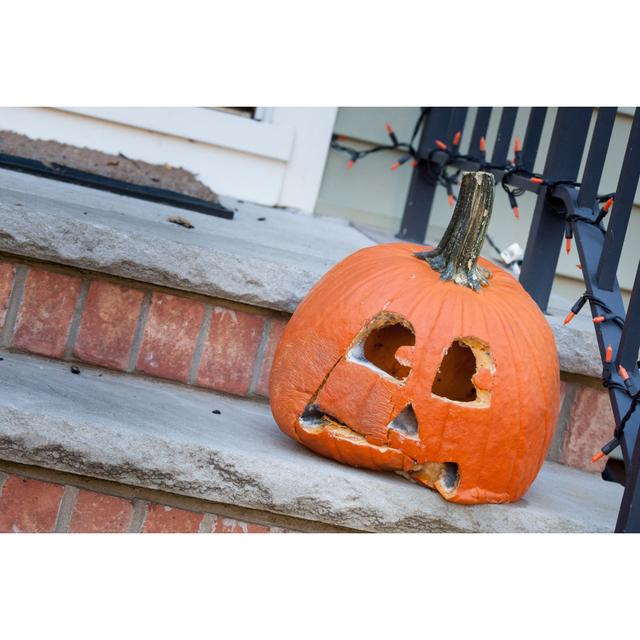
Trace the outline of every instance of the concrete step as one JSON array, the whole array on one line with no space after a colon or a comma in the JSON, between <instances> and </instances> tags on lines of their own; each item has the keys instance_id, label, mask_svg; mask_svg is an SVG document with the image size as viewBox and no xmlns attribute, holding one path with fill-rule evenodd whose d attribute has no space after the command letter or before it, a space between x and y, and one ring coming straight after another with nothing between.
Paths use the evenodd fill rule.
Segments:
<instances>
[{"instance_id":1,"label":"concrete step","mask_svg":"<svg viewBox=\"0 0 640 640\"><path fill-rule=\"evenodd\" d=\"M357 470L316 456L282 434L274 423L268 404L81 365L80 374L73 374L68 363L8 352L0 352L0 459L144 487L365 531L462 532L612 532L623 488L602 481L597 476L548 462L523 500L509 505L460 506L444 502L437 494L394 475Z\"/></svg>"},{"instance_id":2,"label":"concrete step","mask_svg":"<svg viewBox=\"0 0 640 640\"><path fill-rule=\"evenodd\" d=\"M0 251L147 283L291 313L311 286L334 264L356 250L375 243L343 221L313 217L305 214L247 203L222 197L220 203L236 212L232 221L155 203L6 170L0 170ZM186 218L194 227L189 229L169 222L172 217Z\"/></svg>"}]
</instances>

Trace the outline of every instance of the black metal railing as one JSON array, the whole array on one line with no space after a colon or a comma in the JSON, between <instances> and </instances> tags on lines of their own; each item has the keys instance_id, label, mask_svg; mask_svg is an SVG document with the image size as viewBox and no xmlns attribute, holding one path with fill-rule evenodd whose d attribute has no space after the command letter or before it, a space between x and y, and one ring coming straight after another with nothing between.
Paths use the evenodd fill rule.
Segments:
<instances>
[{"instance_id":1,"label":"black metal railing","mask_svg":"<svg viewBox=\"0 0 640 640\"><path fill-rule=\"evenodd\" d=\"M518 108L503 107L491 156L488 160L483 146L493 108L478 107L467 152L462 153L455 144L463 130L468 111L466 107L432 107L425 114L418 150L418 161L414 169L398 238L424 243L435 192L449 170L490 170L506 190L536 193L537 198L519 280L544 312L547 308L563 239L575 237L585 284L585 294L574 306L575 313L589 301L603 366L603 383L608 389L615 419L612 429L613 439L602 448L605 454L620 444L623 460L608 458L603 474L603 479L620 482L625 487L616 526L616 532L640 532L640 377L638 369L640 342L640 262L626 313L616 275L640 174L640 107L635 113L615 193L597 196L617 111L615 107L598 108L597 114L583 173L578 183L578 176L593 114L591 107L558 108L542 174L532 174L547 113L544 107L531 108L521 152L515 162L507 160ZM611 202L603 203L612 197L613 201L606 230L603 221Z\"/></svg>"}]
</instances>

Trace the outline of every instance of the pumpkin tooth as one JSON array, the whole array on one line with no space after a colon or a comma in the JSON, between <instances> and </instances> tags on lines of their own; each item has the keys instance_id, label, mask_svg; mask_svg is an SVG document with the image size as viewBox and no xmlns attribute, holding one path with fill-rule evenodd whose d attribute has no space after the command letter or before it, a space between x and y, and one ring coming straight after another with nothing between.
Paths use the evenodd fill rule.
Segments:
<instances>
[{"instance_id":1,"label":"pumpkin tooth","mask_svg":"<svg viewBox=\"0 0 640 640\"><path fill-rule=\"evenodd\" d=\"M418 462L404 453L401 449L391 446L385 441L375 442L374 438L362 435L324 411L316 404L309 404L305 409L298 423L303 432L301 442L323 455L327 455L341 462L354 464L353 461L349 462L354 446L360 447L366 450L368 462L360 466L371 468L408 472L421 467ZM328 453L325 446L331 442L332 452ZM324 443L318 450L313 444L318 442ZM341 448L341 442L348 449ZM307 440L310 436L314 440Z\"/></svg>"},{"instance_id":2,"label":"pumpkin tooth","mask_svg":"<svg viewBox=\"0 0 640 640\"><path fill-rule=\"evenodd\" d=\"M366 438L333 416L323 411L318 404L308 404L299 419L299 423L306 431L313 432L318 432L326 429L330 430L344 438L366 442Z\"/></svg>"},{"instance_id":3,"label":"pumpkin tooth","mask_svg":"<svg viewBox=\"0 0 640 640\"><path fill-rule=\"evenodd\" d=\"M450 498L455 494L460 482L460 477L458 464L451 462L427 462L419 466L417 470L410 472L410 478L432 489L437 490L444 498Z\"/></svg>"}]
</instances>

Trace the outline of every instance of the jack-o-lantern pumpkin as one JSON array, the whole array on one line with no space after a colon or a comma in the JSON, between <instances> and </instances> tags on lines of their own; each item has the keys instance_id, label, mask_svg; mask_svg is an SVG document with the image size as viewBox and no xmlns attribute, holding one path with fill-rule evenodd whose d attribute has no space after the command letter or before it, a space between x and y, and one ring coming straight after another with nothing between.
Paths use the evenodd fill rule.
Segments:
<instances>
[{"instance_id":1,"label":"jack-o-lantern pumpkin","mask_svg":"<svg viewBox=\"0 0 640 640\"><path fill-rule=\"evenodd\" d=\"M465 173L452 220L437 248L426 252L424 246L406 243L381 245L360 250L336 265L314 286L293 315L282 336L272 365L270 395L273 416L284 432L317 453L356 467L394 471L436 490L447 500L463 503L506 502L517 500L525 493L539 471L553 435L559 405L559 367L553 335L537 305L511 275L479 256L493 206L494 178L489 172Z\"/></svg>"}]
</instances>

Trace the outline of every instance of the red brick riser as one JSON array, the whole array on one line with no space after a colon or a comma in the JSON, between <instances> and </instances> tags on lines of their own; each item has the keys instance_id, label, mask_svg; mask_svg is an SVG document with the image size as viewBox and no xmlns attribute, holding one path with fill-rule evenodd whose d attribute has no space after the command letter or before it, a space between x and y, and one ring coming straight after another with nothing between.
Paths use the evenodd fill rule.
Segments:
<instances>
[{"instance_id":1,"label":"red brick riser","mask_svg":"<svg viewBox=\"0 0 640 640\"><path fill-rule=\"evenodd\" d=\"M283 528L247 522L213 513L191 511L146 500L132 499L101 493L67 484L59 484L14 474L0 473L0 533L43 533L56 532L89 533L265 533L287 532Z\"/></svg>"},{"instance_id":2,"label":"red brick riser","mask_svg":"<svg viewBox=\"0 0 640 640\"><path fill-rule=\"evenodd\" d=\"M126 372L135 372L242 396L268 396L268 378L275 349L286 322L285 315L261 309L167 291L137 283L123 282L71 270L6 260L0 262L0 344L4 347L71 361L84 362ZM585 379L574 381L577 377L568 376L562 385L562 402L557 436L551 448L550 459L591 472L602 471L604 460L592 465L590 458L610 438L614 421L607 394L595 380L584 386Z\"/></svg>"},{"instance_id":3,"label":"red brick riser","mask_svg":"<svg viewBox=\"0 0 640 640\"><path fill-rule=\"evenodd\" d=\"M0 265L0 341L3 347L65 360L89 363L120 371L135 372L242 396L255 395L267 397L268 393L268 377L275 349L286 320L282 315L251 307L193 297L176 292L170 293L136 283L124 283L68 270L50 269L42 266L2 261Z\"/></svg>"}]
</instances>

